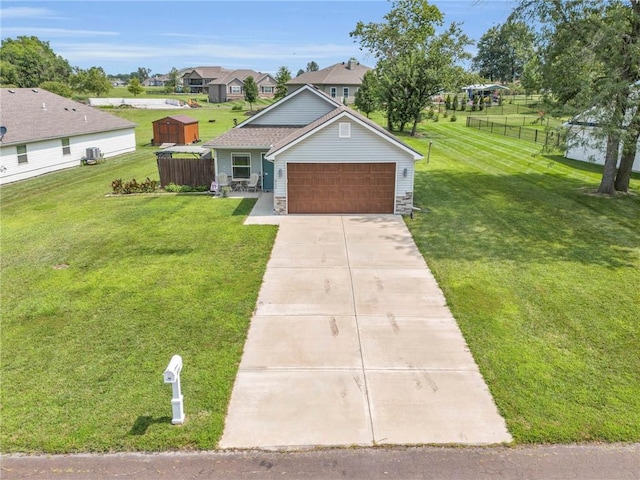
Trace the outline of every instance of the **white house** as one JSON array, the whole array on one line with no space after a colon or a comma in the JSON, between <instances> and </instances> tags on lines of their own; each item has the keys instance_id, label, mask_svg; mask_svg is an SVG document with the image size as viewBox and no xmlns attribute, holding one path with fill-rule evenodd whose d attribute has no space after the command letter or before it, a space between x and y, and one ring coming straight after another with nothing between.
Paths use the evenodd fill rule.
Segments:
<instances>
[{"instance_id":1,"label":"white house","mask_svg":"<svg viewBox=\"0 0 640 480\"><path fill-rule=\"evenodd\" d=\"M136 150L136 145L134 129L137 124L41 89L19 88L1 88L0 96L0 185L26 179L55 171L80 165L84 159L98 154L105 158Z\"/></svg>"}]
</instances>

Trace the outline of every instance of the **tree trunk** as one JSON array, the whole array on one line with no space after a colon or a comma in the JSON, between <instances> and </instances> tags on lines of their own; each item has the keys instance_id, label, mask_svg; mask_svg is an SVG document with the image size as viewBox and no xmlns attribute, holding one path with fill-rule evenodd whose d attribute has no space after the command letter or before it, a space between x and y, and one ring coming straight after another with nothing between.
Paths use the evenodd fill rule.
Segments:
<instances>
[{"instance_id":1,"label":"tree trunk","mask_svg":"<svg viewBox=\"0 0 640 480\"><path fill-rule=\"evenodd\" d=\"M629 190L630 179L635 158L636 154L635 150L631 152L624 152L621 158L621 162L617 172L614 185L617 192L628 192ZM636 137L636 145L638 137Z\"/></svg>"},{"instance_id":2,"label":"tree trunk","mask_svg":"<svg viewBox=\"0 0 640 480\"><path fill-rule=\"evenodd\" d=\"M607 148L603 173L600 185L597 190L597 193L612 195L613 196L616 192L614 184L615 180L620 138L618 133L609 133L607 140Z\"/></svg>"},{"instance_id":3,"label":"tree trunk","mask_svg":"<svg viewBox=\"0 0 640 480\"><path fill-rule=\"evenodd\" d=\"M415 137L417 129L417 126L419 122L419 118L415 118L413 124L412 129L410 135L413 137Z\"/></svg>"}]
</instances>

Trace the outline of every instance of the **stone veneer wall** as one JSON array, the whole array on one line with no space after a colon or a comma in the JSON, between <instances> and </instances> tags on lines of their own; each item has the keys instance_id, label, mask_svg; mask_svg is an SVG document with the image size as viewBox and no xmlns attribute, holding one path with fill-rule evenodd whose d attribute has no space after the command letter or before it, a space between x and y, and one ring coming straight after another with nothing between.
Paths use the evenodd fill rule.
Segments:
<instances>
[{"instance_id":1,"label":"stone veneer wall","mask_svg":"<svg viewBox=\"0 0 640 480\"><path fill-rule=\"evenodd\" d=\"M408 191L405 195L401 195L396 197L396 214L409 215L412 213L413 201L413 193Z\"/></svg>"},{"instance_id":2,"label":"stone veneer wall","mask_svg":"<svg viewBox=\"0 0 640 480\"><path fill-rule=\"evenodd\" d=\"M274 213L277 215L285 215L287 212L287 204L286 197L274 197Z\"/></svg>"}]
</instances>

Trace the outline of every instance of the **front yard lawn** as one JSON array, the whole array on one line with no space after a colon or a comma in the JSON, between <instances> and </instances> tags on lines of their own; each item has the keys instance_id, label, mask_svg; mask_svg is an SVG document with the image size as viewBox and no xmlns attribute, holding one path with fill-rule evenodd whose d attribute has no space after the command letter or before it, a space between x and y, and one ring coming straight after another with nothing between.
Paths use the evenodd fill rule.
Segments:
<instances>
[{"instance_id":1,"label":"front yard lawn","mask_svg":"<svg viewBox=\"0 0 640 480\"><path fill-rule=\"evenodd\" d=\"M276 232L273 226L242 226L255 200L215 199L207 196L165 195L106 197L113 178L157 178L153 154L147 149L94 166L78 168L2 187L2 274L1 278L2 354L2 408L1 451L46 452L195 449L214 449L223 427L228 402L248 326ZM171 386L163 384L162 373L173 353L183 356L182 384L187 422L182 426L171 426Z\"/></svg>"},{"instance_id":2,"label":"front yard lawn","mask_svg":"<svg viewBox=\"0 0 640 480\"><path fill-rule=\"evenodd\" d=\"M407 222L418 245L439 282L516 442L640 441L640 203L638 174L632 179L633 194L612 199L589 195L598 185L601 167L570 161L558 156L539 156L539 146L463 127L464 123L452 124L430 122L422 133L429 136L414 145L424 150L424 144L433 141L430 163L419 161L416 182L416 204L424 210Z\"/></svg>"}]
</instances>

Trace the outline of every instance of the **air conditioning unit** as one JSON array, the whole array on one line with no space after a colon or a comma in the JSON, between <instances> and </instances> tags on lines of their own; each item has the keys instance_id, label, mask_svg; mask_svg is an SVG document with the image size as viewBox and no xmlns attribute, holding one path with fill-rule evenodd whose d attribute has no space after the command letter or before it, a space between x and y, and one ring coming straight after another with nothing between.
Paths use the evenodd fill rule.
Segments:
<instances>
[{"instance_id":1,"label":"air conditioning unit","mask_svg":"<svg viewBox=\"0 0 640 480\"><path fill-rule=\"evenodd\" d=\"M90 147L86 149L86 159L89 160L97 160L101 158L101 152L99 148L97 147Z\"/></svg>"}]
</instances>

